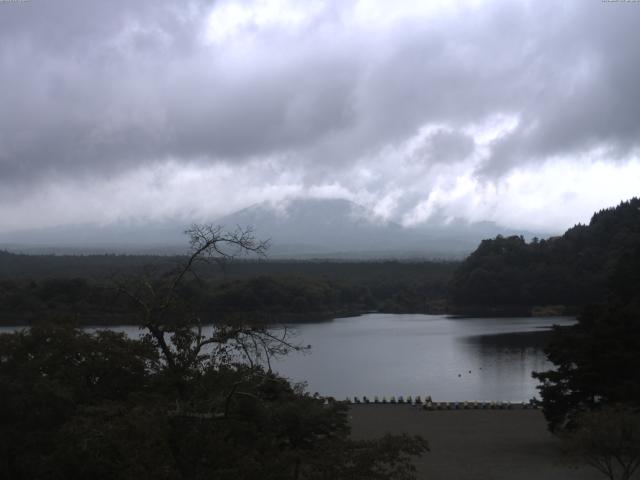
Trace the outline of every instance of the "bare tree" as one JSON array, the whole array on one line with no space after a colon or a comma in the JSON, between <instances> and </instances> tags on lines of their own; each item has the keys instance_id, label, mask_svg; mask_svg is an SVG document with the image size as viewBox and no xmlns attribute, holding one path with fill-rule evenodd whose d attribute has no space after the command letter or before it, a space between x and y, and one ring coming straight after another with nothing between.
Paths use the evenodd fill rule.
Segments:
<instances>
[{"instance_id":1,"label":"bare tree","mask_svg":"<svg viewBox=\"0 0 640 480\"><path fill-rule=\"evenodd\" d=\"M200 312L182 306L180 288L189 276L197 278L196 266L200 263L212 261L221 264L240 255L253 254L264 258L269 242L257 240L251 228L238 228L230 233L220 226L195 224L185 231L190 240L190 250L185 262L165 274L148 274L118 281L116 288L136 305L142 328L146 330L145 339L159 349L163 364L166 368L184 373L199 368L205 363L212 365L219 363L228 364L236 360L247 362L251 367L263 360L271 371L271 357L303 349L290 341L290 332L285 328L278 331L246 322L242 319L228 319L224 322L208 322L206 328L200 317Z\"/></svg>"}]
</instances>

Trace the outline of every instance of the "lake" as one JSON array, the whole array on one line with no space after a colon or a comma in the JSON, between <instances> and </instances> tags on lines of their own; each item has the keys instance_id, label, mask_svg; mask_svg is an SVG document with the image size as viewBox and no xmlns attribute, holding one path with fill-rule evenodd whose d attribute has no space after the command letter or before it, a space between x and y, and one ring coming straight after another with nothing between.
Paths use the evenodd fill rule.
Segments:
<instances>
[{"instance_id":1,"label":"lake","mask_svg":"<svg viewBox=\"0 0 640 480\"><path fill-rule=\"evenodd\" d=\"M501 318L451 318L441 315L403 314L366 314L361 316L336 319L328 322L291 325L295 330L295 341L302 345L311 345L311 351L304 353L295 352L273 362L273 369L295 382L307 381L309 391L341 399L356 396L431 396L434 401L526 401L537 395L536 382L531 376L531 371L550 369L542 350L552 324L567 326L575 323L575 319L567 317ZM114 328L133 336L139 335L139 328L126 326ZM0 332L16 329L0 327Z\"/></svg>"},{"instance_id":2,"label":"lake","mask_svg":"<svg viewBox=\"0 0 640 480\"><path fill-rule=\"evenodd\" d=\"M442 315L369 314L361 316L337 319L331 322L300 325L296 326L298 342L313 346L309 354L292 354L274 363L274 369L294 381L307 381L309 391L340 398L359 396L431 395L437 401L493 400L508 401L526 401L537 395L536 382L531 376L531 371L550 369L542 349L551 325L572 325L576 319L567 317L503 318L450 318Z\"/></svg>"}]
</instances>

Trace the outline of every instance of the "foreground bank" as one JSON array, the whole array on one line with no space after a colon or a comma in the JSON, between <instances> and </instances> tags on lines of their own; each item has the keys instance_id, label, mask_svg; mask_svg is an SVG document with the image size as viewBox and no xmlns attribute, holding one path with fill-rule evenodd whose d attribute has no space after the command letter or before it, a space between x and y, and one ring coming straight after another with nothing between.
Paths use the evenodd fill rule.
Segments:
<instances>
[{"instance_id":1,"label":"foreground bank","mask_svg":"<svg viewBox=\"0 0 640 480\"><path fill-rule=\"evenodd\" d=\"M560 441L549 433L542 412L532 409L429 411L410 405L351 405L349 413L353 439L366 439L375 438L386 433L420 435L427 439L431 451L416 460L419 479L440 480L542 480L594 480L602 478L597 471L579 463L563 454Z\"/></svg>"}]
</instances>

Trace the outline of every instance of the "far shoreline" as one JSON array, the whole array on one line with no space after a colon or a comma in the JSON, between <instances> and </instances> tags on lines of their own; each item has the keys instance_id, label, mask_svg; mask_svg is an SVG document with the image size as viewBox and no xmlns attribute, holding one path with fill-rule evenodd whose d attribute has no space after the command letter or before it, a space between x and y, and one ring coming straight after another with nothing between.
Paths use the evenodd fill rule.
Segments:
<instances>
[{"instance_id":1,"label":"far shoreline","mask_svg":"<svg viewBox=\"0 0 640 480\"><path fill-rule=\"evenodd\" d=\"M369 314L444 316L449 319L502 318L525 318L554 317L563 318L576 317L575 313L557 313L553 312L543 315L533 315L522 312L518 313L502 310L498 312L491 310L462 314L453 312L357 310L355 311L340 311L300 313L288 312L273 314L262 314L261 319L250 322L256 325L273 326L291 326L315 323L329 323L338 319L363 316ZM26 327L39 323L51 322L55 323L68 321L82 328L109 328L121 326L131 327L140 326L140 322L136 321L133 314L113 314L91 313L60 312L55 315L42 315L38 312L20 314L0 312L0 327ZM215 312L208 315L214 316L218 315L222 317L229 312ZM202 325L210 325L223 322L207 321ZM252 312L243 312L248 315L252 315Z\"/></svg>"}]
</instances>

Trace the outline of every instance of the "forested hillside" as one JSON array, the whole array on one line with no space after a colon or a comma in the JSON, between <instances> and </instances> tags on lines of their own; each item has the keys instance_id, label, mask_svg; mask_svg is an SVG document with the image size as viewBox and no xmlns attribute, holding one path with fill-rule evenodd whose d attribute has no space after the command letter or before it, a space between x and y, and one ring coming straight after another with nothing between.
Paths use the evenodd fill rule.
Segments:
<instances>
[{"instance_id":1,"label":"forested hillside","mask_svg":"<svg viewBox=\"0 0 640 480\"><path fill-rule=\"evenodd\" d=\"M533 239L530 243L517 236L505 237L499 236L495 239L482 241L479 247L458 267L451 285L451 297L454 305L463 309L498 307L515 307L529 309L534 306L555 305L578 307L604 299L612 274L626 256L631 255L640 244L640 198L634 198L618 205L595 213L588 225L576 225L561 236L543 240Z\"/></svg>"}]
</instances>

